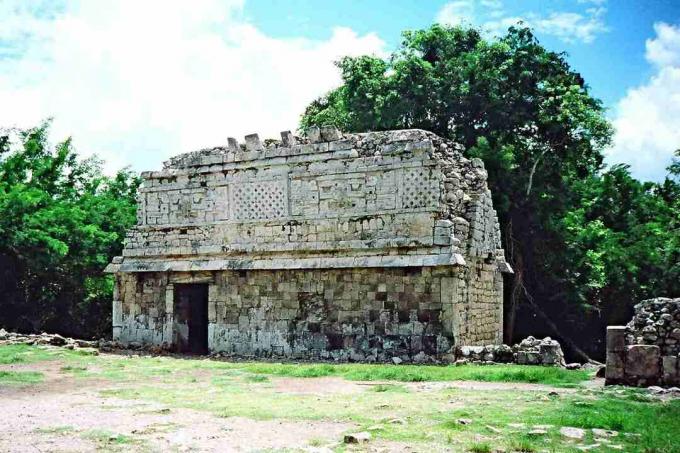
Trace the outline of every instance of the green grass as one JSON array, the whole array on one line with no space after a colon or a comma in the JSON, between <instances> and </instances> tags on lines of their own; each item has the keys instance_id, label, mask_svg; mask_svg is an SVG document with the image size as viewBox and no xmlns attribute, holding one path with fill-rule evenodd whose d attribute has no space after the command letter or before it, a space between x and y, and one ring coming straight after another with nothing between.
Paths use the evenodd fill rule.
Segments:
<instances>
[{"instance_id":1,"label":"green grass","mask_svg":"<svg viewBox=\"0 0 680 453\"><path fill-rule=\"evenodd\" d=\"M54 358L55 354L46 349L23 344L17 344L13 345L4 345L0 346L0 364L13 364L37 362Z\"/></svg>"},{"instance_id":2,"label":"green grass","mask_svg":"<svg viewBox=\"0 0 680 453\"><path fill-rule=\"evenodd\" d=\"M553 385L563 385L577 384L589 379L590 375L585 371L570 371L555 367L545 367L514 365L474 365L452 366L345 364L290 364L268 363L242 363L233 366L252 373L305 378L332 376L342 377L349 380L366 381L399 381L404 382L449 381L459 380L466 381L511 382L539 383Z\"/></svg>"},{"instance_id":3,"label":"green grass","mask_svg":"<svg viewBox=\"0 0 680 453\"><path fill-rule=\"evenodd\" d=\"M39 372L29 371L0 371L0 385L6 384L9 385L13 385L34 384L42 382L43 378L43 374Z\"/></svg>"},{"instance_id":4,"label":"green grass","mask_svg":"<svg viewBox=\"0 0 680 453\"><path fill-rule=\"evenodd\" d=\"M477 442L470 446L469 450L473 453L491 453L492 449L491 445L487 442Z\"/></svg>"},{"instance_id":5,"label":"green grass","mask_svg":"<svg viewBox=\"0 0 680 453\"><path fill-rule=\"evenodd\" d=\"M55 426L39 428L35 429L35 432L43 434L64 434L69 433L75 431L75 427L68 425L61 425L59 426Z\"/></svg>"},{"instance_id":6,"label":"green grass","mask_svg":"<svg viewBox=\"0 0 680 453\"><path fill-rule=\"evenodd\" d=\"M372 391L381 393L383 392L387 392L406 393L410 391L402 385L386 384L378 384L371 387Z\"/></svg>"}]
</instances>

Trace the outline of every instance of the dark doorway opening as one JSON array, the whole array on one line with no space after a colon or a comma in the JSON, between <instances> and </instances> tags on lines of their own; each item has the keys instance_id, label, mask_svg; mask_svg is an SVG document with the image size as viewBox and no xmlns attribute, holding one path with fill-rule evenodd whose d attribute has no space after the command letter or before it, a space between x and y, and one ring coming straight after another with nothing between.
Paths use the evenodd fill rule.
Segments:
<instances>
[{"instance_id":1,"label":"dark doorway opening","mask_svg":"<svg viewBox=\"0 0 680 453\"><path fill-rule=\"evenodd\" d=\"M208 284L175 284L175 320L177 332L177 346L180 352L185 352L199 354L208 354Z\"/></svg>"}]
</instances>

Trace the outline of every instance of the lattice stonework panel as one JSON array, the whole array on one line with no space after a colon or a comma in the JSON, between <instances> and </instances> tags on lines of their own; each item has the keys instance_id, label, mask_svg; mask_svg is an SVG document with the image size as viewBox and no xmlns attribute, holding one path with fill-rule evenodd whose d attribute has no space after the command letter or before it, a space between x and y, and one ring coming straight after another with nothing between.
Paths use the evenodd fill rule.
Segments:
<instances>
[{"instance_id":1,"label":"lattice stonework panel","mask_svg":"<svg viewBox=\"0 0 680 453\"><path fill-rule=\"evenodd\" d=\"M287 216L287 205L286 182L281 180L279 181L269 181L246 183L235 183L232 187L232 196L233 218L237 220L261 220L281 218Z\"/></svg>"},{"instance_id":2,"label":"lattice stonework panel","mask_svg":"<svg viewBox=\"0 0 680 453\"><path fill-rule=\"evenodd\" d=\"M438 171L431 167L420 167L418 168L404 169L402 174L400 190L402 208L408 209L434 207L438 205L441 193L440 186L440 180Z\"/></svg>"}]
</instances>

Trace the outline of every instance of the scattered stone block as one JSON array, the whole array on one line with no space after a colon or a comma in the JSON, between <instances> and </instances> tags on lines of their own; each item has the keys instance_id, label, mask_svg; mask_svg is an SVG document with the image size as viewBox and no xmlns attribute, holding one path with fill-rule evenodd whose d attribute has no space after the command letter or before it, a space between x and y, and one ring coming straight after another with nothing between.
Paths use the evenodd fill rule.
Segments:
<instances>
[{"instance_id":1,"label":"scattered stone block","mask_svg":"<svg viewBox=\"0 0 680 453\"><path fill-rule=\"evenodd\" d=\"M365 431L356 433L348 434L344 436L344 444L356 444L367 443L372 437L370 433Z\"/></svg>"},{"instance_id":2,"label":"scattered stone block","mask_svg":"<svg viewBox=\"0 0 680 453\"><path fill-rule=\"evenodd\" d=\"M579 440L583 440L585 436L585 430L580 428L570 427L561 427L560 430L560 434L564 437L570 439Z\"/></svg>"}]
</instances>

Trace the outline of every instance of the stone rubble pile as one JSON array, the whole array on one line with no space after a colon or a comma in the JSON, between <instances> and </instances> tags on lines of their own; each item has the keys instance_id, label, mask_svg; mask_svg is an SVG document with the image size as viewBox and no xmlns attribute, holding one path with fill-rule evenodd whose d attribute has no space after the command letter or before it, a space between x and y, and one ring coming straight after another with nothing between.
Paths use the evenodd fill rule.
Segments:
<instances>
[{"instance_id":1,"label":"stone rubble pile","mask_svg":"<svg viewBox=\"0 0 680 453\"><path fill-rule=\"evenodd\" d=\"M656 298L643 301L636 305L634 318L625 326L609 326L607 330L607 353L606 384L619 384L637 386L680 386L680 298Z\"/></svg>"},{"instance_id":2,"label":"stone rubble pile","mask_svg":"<svg viewBox=\"0 0 680 453\"><path fill-rule=\"evenodd\" d=\"M413 357L404 356L403 358L394 357L392 363L396 364L409 363L453 363L459 365L468 363L479 364L512 363L525 365L566 366L563 353L559 342L550 338L538 339L530 336L514 346L504 345L470 346L460 346L452 349L452 353L443 361L436 361L424 354L418 354ZM69 349L80 348L96 348L104 352L119 350L141 351L153 354L164 354L170 352L167 348L145 345L135 342L125 345L118 342L103 339L92 341L64 337L58 334L26 334L12 333L0 328L0 345L7 344L47 345L64 347ZM210 354L215 358L244 358L222 353ZM578 364L570 364L568 368L579 368ZM352 361L350 357L343 361Z\"/></svg>"},{"instance_id":3,"label":"stone rubble pile","mask_svg":"<svg viewBox=\"0 0 680 453\"><path fill-rule=\"evenodd\" d=\"M47 345L64 347L68 349L81 348L98 348L100 341L91 341L66 337L56 334L40 333L42 334L24 334L8 332L4 329L0 329L0 345L5 344Z\"/></svg>"},{"instance_id":4,"label":"stone rubble pile","mask_svg":"<svg viewBox=\"0 0 680 453\"><path fill-rule=\"evenodd\" d=\"M635 306L635 314L633 318L626 326L626 344L657 345L662 355L667 356L677 356L680 352L680 298L673 299L665 298L658 298L643 301Z\"/></svg>"},{"instance_id":5,"label":"stone rubble pile","mask_svg":"<svg viewBox=\"0 0 680 453\"><path fill-rule=\"evenodd\" d=\"M468 346L456 347L456 353L457 363L461 364L466 363L513 363L525 365L540 365L565 367L566 365L563 352L559 342L548 337L542 339L538 339L530 336L513 346L506 345Z\"/></svg>"}]
</instances>

